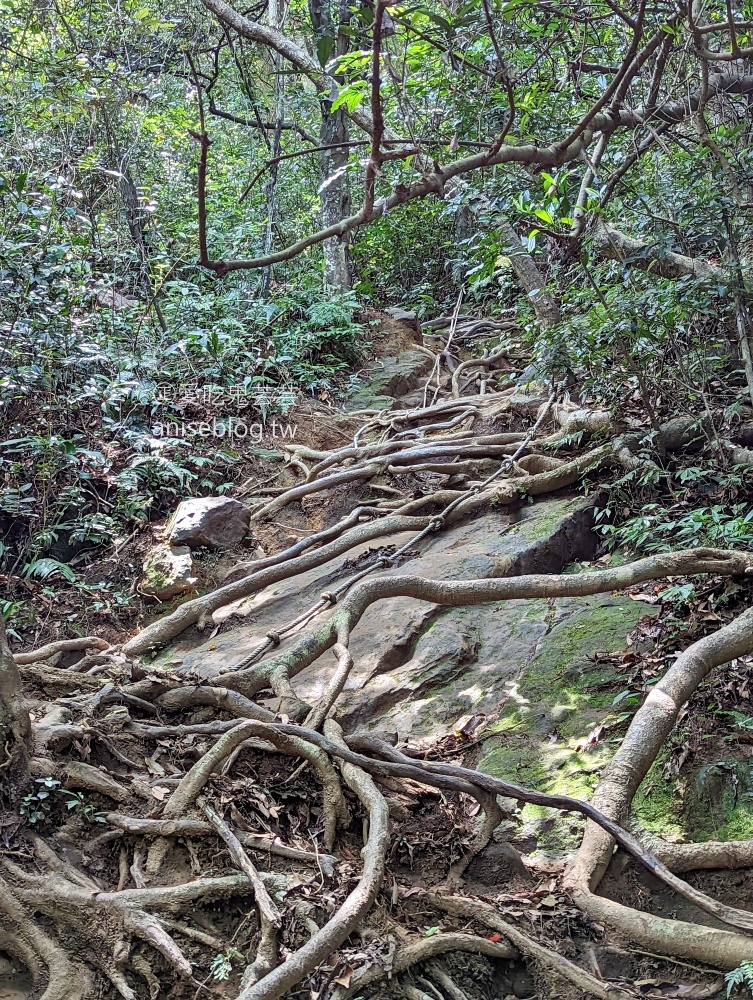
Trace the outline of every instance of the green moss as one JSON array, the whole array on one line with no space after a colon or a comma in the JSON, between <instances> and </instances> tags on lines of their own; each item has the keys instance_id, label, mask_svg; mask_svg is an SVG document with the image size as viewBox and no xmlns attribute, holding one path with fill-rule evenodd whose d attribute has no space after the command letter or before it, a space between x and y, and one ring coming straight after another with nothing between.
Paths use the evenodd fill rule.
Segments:
<instances>
[{"instance_id":1,"label":"green moss","mask_svg":"<svg viewBox=\"0 0 753 1000\"><path fill-rule=\"evenodd\" d=\"M167 586L169 582L168 577L162 565L156 561L145 563L144 572L144 578L142 586L149 590L159 590Z\"/></svg>"},{"instance_id":2,"label":"green moss","mask_svg":"<svg viewBox=\"0 0 753 1000\"><path fill-rule=\"evenodd\" d=\"M611 703L613 695L603 693L602 686L618 679L614 669L608 664L594 663L589 657L600 651L615 651L624 648L627 635L641 616L646 614L646 607L624 599L617 600L607 597L596 597L589 600L584 608L582 601L567 619L554 626L542 642L521 683L521 693L531 701L552 700L579 707L585 701L591 708L601 708Z\"/></svg>"},{"instance_id":3,"label":"green moss","mask_svg":"<svg viewBox=\"0 0 753 1000\"><path fill-rule=\"evenodd\" d=\"M621 650L626 646L626 637L639 618L646 614L646 607L622 598L600 595L585 599L530 602L520 608L522 623L554 621L511 692L500 720L491 726L492 733L479 766L484 771L528 787L590 800L604 765L611 759L616 743L606 738L589 745L588 736L595 728L609 720L616 692L625 684L610 662L598 662L593 654ZM521 810L522 822L533 825L539 848L561 854L575 849L582 833L582 820L567 814L557 814L552 824L552 811L528 805Z\"/></svg>"},{"instance_id":4,"label":"green moss","mask_svg":"<svg viewBox=\"0 0 753 1000\"><path fill-rule=\"evenodd\" d=\"M669 754L669 750L662 754L652 766L634 798L632 811L640 826L659 837L684 837L685 831L680 807L681 801L672 782L668 782L662 775Z\"/></svg>"},{"instance_id":5,"label":"green moss","mask_svg":"<svg viewBox=\"0 0 753 1000\"><path fill-rule=\"evenodd\" d=\"M539 747L535 742L526 740L517 740L513 737L514 742L506 745L496 743L485 753L478 766L481 771L499 778L529 787L541 788L547 782L547 774L543 764Z\"/></svg>"},{"instance_id":6,"label":"green moss","mask_svg":"<svg viewBox=\"0 0 753 1000\"><path fill-rule=\"evenodd\" d=\"M534 506L530 508L524 508L522 518L515 526L515 531L527 541L533 541L548 537L561 527L564 517L589 504L581 498L555 501L551 499L544 507Z\"/></svg>"},{"instance_id":7,"label":"green moss","mask_svg":"<svg viewBox=\"0 0 753 1000\"><path fill-rule=\"evenodd\" d=\"M633 813L639 824L650 832L662 837L680 838L688 842L725 841L753 838L753 800L746 790L751 784L748 760L732 759L700 767L685 769L672 780L664 779L663 772L672 752L671 747L666 749L652 767L634 799ZM721 777L728 776L730 780L714 783L713 792L704 778L708 775L714 776L716 768Z\"/></svg>"},{"instance_id":8,"label":"green moss","mask_svg":"<svg viewBox=\"0 0 753 1000\"><path fill-rule=\"evenodd\" d=\"M753 809L746 803L733 809L727 821L716 830L714 839L725 841L730 841L748 839L753 839Z\"/></svg>"}]
</instances>

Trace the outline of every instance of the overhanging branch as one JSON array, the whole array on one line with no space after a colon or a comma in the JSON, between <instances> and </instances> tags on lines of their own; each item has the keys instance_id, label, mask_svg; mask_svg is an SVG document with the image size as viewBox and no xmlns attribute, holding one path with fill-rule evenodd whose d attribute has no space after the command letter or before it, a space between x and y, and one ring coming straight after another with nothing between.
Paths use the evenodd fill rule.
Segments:
<instances>
[{"instance_id":1,"label":"overhanging branch","mask_svg":"<svg viewBox=\"0 0 753 1000\"><path fill-rule=\"evenodd\" d=\"M648 104L637 108L620 106L630 84L650 56L666 42L666 32L657 32L638 52L643 18L639 17L629 23L635 34L624 60L606 92L583 116L580 123L559 141L543 147L530 143L522 144L494 142L490 149L457 159L444 165L437 164L410 185L396 184L388 195L376 199L374 188L379 162L397 157L384 155L377 162L372 154L370 168L373 176L367 177L367 198L358 212L299 240L283 249L252 258L211 261L205 253L200 263L222 277L232 271L262 269L292 259L311 247L332 239L340 239L410 201L433 195L443 197L446 185L455 178L489 167L510 163L540 168L557 168L581 158L597 136L605 144L607 138L617 131L643 127L652 122L665 129L694 115L709 93L747 94L753 91L753 75L742 76L734 71L709 74L707 90L700 88L677 101L657 103L658 80L655 73ZM338 91L337 81L320 66L316 59L280 31L244 17L222 0L201 0L205 7L242 36L274 50L307 76L319 92L328 96ZM677 255L667 255L658 260L651 264L655 273L670 277L686 274L717 276L714 266ZM397 140L381 120L381 106L376 124L373 99L371 108L359 107L348 113L352 120L373 138L375 130L386 144ZM623 241L622 245L629 255L640 254L641 243L628 244ZM608 239L598 247L606 256L614 241ZM200 194L200 201L205 202L205 194ZM606 100L614 97L610 107Z\"/></svg>"}]
</instances>

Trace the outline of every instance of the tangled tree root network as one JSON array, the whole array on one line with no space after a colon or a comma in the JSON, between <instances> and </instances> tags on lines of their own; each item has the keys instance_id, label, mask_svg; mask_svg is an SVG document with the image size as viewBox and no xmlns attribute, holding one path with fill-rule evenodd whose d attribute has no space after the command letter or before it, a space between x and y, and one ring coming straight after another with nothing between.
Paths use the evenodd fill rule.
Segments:
<instances>
[{"instance_id":1,"label":"tangled tree root network","mask_svg":"<svg viewBox=\"0 0 753 1000\"><path fill-rule=\"evenodd\" d=\"M342 731L337 704L353 667L350 635L375 602L401 596L441 606L469 606L517 600L607 594L642 582L701 574L731 577L753 573L753 554L703 548L660 554L597 572L520 575L512 559L495 578L440 580L390 571L400 558L413 559L423 540L493 505L510 505L578 483L593 470L653 461L607 415L558 401L555 393L538 398L507 392L460 396L461 364L452 375L452 397L421 408L367 416L351 445L329 453L289 446L303 481L255 510L259 522L303 498L347 484L432 471L453 477L434 492L363 505L335 524L241 570L239 578L184 604L117 647L91 636L12 656L3 639L0 684L4 741L4 815L18 815L34 786L88 791L108 803L74 852L59 834L46 835L4 820L9 848L0 855L0 947L28 972L42 1000L80 1000L96 996L198 996L207 991L207 955L226 956L241 926L251 944L235 995L241 1000L267 1000L296 995L337 998L378 995L383 985L407 998L435 996L464 1000L466 993L444 958L454 953L527 963L557 991L603 998L631 994L545 946L489 903L461 894L468 862L486 847L504 816L503 798L586 817L583 842L563 874L562 886L583 916L649 952L731 970L753 954L753 915L694 888L681 875L696 868L750 865L752 844L644 844L628 829L631 801L677 721L679 712L707 675L753 649L753 610L689 646L647 695L589 802L516 785L469 768L409 755L373 733ZM412 538L399 551L356 565L349 578L209 683L149 667L148 656L192 626L205 627L216 610L347 553L355 546L408 531ZM470 797L478 806L477 829L463 857L448 865L443 886L429 891L402 886L389 874L391 794L409 798L427 789ZM320 792L321 842L305 849L284 843L263 829L248 829L232 800L233 776L241 754L250 751L309 769ZM653 916L598 895L598 887L616 847L712 920L703 925ZM340 975L327 963L356 931L365 941L372 918L385 935L385 899L415 903L456 927L425 937L399 930L388 953ZM162 798L152 796L154 782L128 751L132 743L170 747L187 738L199 748L192 766L165 778ZM295 676L329 649L335 653L331 675L318 704L306 704L295 689ZM603 440L563 460L551 448L576 431ZM94 747L106 754L109 767L93 766L70 751ZM306 908L306 892L328 884L328 908ZM70 670L54 666L56 654L75 649L86 655ZM236 915L239 925L231 935L212 922L221 911ZM279 699L279 715L253 700L271 690ZM523 422L524 430L495 430L498 416ZM188 711L201 710L201 721L179 721Z\"/></svg>"}]
</instances>

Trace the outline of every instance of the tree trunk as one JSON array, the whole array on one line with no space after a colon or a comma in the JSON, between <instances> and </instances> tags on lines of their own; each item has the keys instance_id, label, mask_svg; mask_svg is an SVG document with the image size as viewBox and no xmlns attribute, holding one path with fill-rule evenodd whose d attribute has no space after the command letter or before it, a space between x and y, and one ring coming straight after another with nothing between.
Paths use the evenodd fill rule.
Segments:
<instances>
[{"instance_id":1,"label":"tree trunk","mask_svg":"<svg viewBox=\"0 0 753 1000\"><path fill-rule=\"evenodd\" d=\"M321 203L322 225L326 227L339 221L350 214L350 196L348 178L345 170L348 161L349 151L347 145L339 148L324 150L321 156L322 183L321 192ZM351 283L348 255L347 237L343 239L335 238L323 242L324 266L324 284L342 291L349 288ZM331 112L331 102L323 100L322 107L321 145L348 142L347 119L342 111Z\"/></svg>"},{"instance_id":2,"label":"tree trunk","mask_svg":"<svg viewBox=\"0 0 753 1000\"><path fill-rule=\"evenodd\" d=\"M279 157L281 150L281 142L285 113L285 82L283 57L278 53L273 53L273 60L275 68L274 89L275 117L275 128L272 152L272 158ZM274 225L276 209L276 190L279 166L279 162L274 162L271 167L268 175L265 192L267 217L264 245L264 254L268 255L272 250L274 235ZM285 6L284 0L268 0L268 17L271 28L280 28L284 22ZM259 293L260 298L264 301L268 300L272 279L272 265L263 270Z\"/></svg>"},{"instance_id":3,"label":"tree trunk","mask_svg":"<svg viewBox=\"0 0 753 1000\"><path fill-rule=\"evenodd\" d=\"M322 182L319 190L321 201L321 216L323 228L338 223L350 214L350 191L346 169L349 156L349 148L343 145L336 148L323 150L320 159ZM351 11L346 0L340 0L337 21L333 22L333 6L326 0L310 0L310 13L316 37L334 39L334 51L341 56L348 52L350 45L349 35L342 30L350 23ZM323 241L324 271L324 286L340 291L350 288L351 284L347 235L343 239L335 238ZM343 110L332 112L332 92L321 95L322 123L320 133L320 145L325 146L347 142L349 138L347 116ZM336 76L339 85L344 83L342 77Z\"/></svg>"},{"instance_id":4,"label":"tree trunk","mask_svg":"<svg viewBox=\"0 0 753 1000\"><path fill-rule=\"evenodd\" d=\"M709 262L669 251L660 251L650 243L631 237L612 228L597 218L592 233L592 248L599 254L608 259L628 262L632 266L642 270L646 270L659 277L674 279L686 276L701 278L716 282L724 280L724 270L718 266Z\"/></svg>"},{"instance_id":5,"label":"tree trunk","mask_svg":"<svg viewBox=\"0 0 753 1000\"><path fill-rule=\"evenodd\" d=\"M0 808L16 810L30 779L29 764L29 753L31 741L31 722L23 696L20 673L6 641L4 621L0 615Z\"/></svg>"},{"instance_id":6,"label":"tree trunk","mask_svg":"<svg viewBox=\"0 0 753 1000\"><path fill-rule=\"evenodd\" d=\"M561 321L562 317L558 302L547 288L545 279L532 257L524 249L516 232L506 219L501 218L497 224L509 254L512 268L531 301L537 319L542 329L549 329Z\"/></svg>"}]
</instances>

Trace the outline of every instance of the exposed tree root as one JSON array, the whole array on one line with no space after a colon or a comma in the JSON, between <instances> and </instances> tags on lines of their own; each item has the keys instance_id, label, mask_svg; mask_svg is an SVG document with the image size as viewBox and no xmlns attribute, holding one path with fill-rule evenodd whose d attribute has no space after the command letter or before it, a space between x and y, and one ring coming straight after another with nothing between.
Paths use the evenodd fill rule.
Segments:
<instances>
[{"instance_id":1,"label":"exposed tree root","mask_svg":"<svg viewBox=\"0 0 753 1000\"><path fill-rule=\"evenodd\" d=\"M428 963L428 970L433 980L441 986L448 1000L468 1000L467 996L463 990L457 985L445 971L439 963L435 962Z\"/></svg>"},{"instance_id":2,"label":"exposed tree root","mask_svg":"<svg viewBox=\"0 0 753 1000\"><path fill-rule=\"evenodd\" d=\"M337 658L337 667L332 675L325 691L317 706L311 712L306 721L306 725L313 729L319 730L332 707L342 691L353 665L353 660L346 644L336 643L332 649Z\"/></svg>"},{"instance_id":3,"label":"exposed tree root","mask_svg":"<svg viewBox=\"0 0 753 1000\"><path fill-rule=\"evenodd\" d=\"M90 974L82 963L72 961L65 950L59 945L41 928L15 896L9 883L0 875L0 909L9 924L0 931L0 946L17 959L29 970L36 985L46 985L41 1000L83 1000L90 992L92 983Z\"/></svg>"},{"instance_id":4,"label":"exposed tree root","mask_svg":"<svg viewBox=\"0 0 753 1000\"><path fill-rule=\"evenodd\" d=\"M444 776L434 776L431 782L444 790L458 792L475 798L483 811L484 819L472 843L464 854L452 867L448 875L448 885L458 886L464 872L470 863L490 842L494 832L505 815L497 801L496 795L463 778ZM413 764L411 760L379 739L367 734L355 734L347 739L348 748L401 764Z\"/></svg>"},{"instance_id":5,"label":"exposed tree root","mask_svg":"<svg viewBox=\"0 0 753 1000\"><path fill-rule=\"evenodd\" d=\"M281 565L268 567L232 583L227 584L205 596L184 603L170 615L149 625L123 646L123 651L129 656L135 656L163 646L187 628L208 617L214 610L257 592L270 585L299 574L320 565L358 545L391 534L407 530L419 530L428 524L430 518L412 518L395 516L360 525L345 532L343 536L308 553L287 561Z\"/></svg>"},{"instance_id":6,"label":"exposed tree root","mask_svg":"<svg viewBox=\"0 0 753 1000\"><path fill-rule=\"evenodd\" d=\"M407 515L395 514L346 529L347 521L342 522L343 535L311 551L276 565L268 566L234 582L226 584L209 594L184 603L171 614L146 627L123 646L123 653L129 658L160 648L187 628L208 619L219 608L249 596L267 587L321 565L360 544L403 531L422 531L437 521L437 517L411 517ZM519 502L522 490L532 497L557 490L577 482L586 471L594 469L614 458L611 445L604 445L554 469L539 474L502 482L483 490L471 490L465 500L454 499L452 511L445 511L442 523L448 525L491 504L509 505ZM489 445L511 451L517 456L521 446ZM457 456L457 442L445 453L451 457ZM473 449L463 448L464 455L470 455ZM415 451L411 461L421 456ZM331 528L324 535L331 537Z\"/></svg>"},{"instance_id":7,"label":"exposed tree root","mask_svg":"<svg viewBox=\"0 0 753 1000\"><path fill-rule=\"evenodd\" d=\"M531 959L542 968L566 980L588 995L605 1000L612 1000L616 997L634 995L612 984L607 985L554 951L541 945L500 916L493 906L476 899L431 892L424 894L438 909L482 923L502 935L522 954Z\"/></svg>"},{"instance_id":8,"label":"exposed tree root","mask_svg":"<svg viewBox=\"0 0 753 1000\"><path fill-rule=\"evenodd\" d=\"M61 640L50 643L33 651L17 654L13 657L18 665L25 665L47 660L63 652L84 651L91 649L103 651L110 648L110 643L100 638L91 636L80 638Z\"/></svg>"},{"instance_id":9,"label":"exposed tree root","mask_svg":"<svg viewBox=\"0 0 753 1000\"><path fill-rule=\"evenodd\" d=\"M44 876L31 875L7 860L3 864L5 875L0 878L0 908L11 921L11 932L0 934L3 946L25 964L37 981L49 980L42 1000L81 1000L92 995L92 982L85 965L71 962L62 946L52 941L31 917L32 912L44 914L68 939L72 936L81 943L76 951L79 959L98 968L125 1000L136 1000L136 995L124 972L131 959L131 939L140 939L159 952L180 977L191 977L192 971L190 964L167 930L173 922L153 916L148 909L173 911L197 900L223 899L230 895L248 893L249 883L245 875L214 879L201 879L179 886L104 892L96 883L55 859L51 872ZM278 877L262 874L261 880L277 891L283 885ZM143 975L146 967L137 962L136 969ZM44 860L49 861L51 851L42 850ZM179 924L176 929L186 932L191 930Z\"/></svg>"},{"instance_id":10,"label":"exposed tree root","mask_svg":"<svg viewBox=\"0 0 753 1000\"><path fill-rule=\"evenodd\" d=\"M33 911L45 914L59 927L80 936L87 942L86 951L92 955L104 974L111 980L125 1000L135 1000L136 994L128 987L118 966L126 962L130 952L130 939L136 936L158 950L180 976L191 977L191 965L159 921L143 908L146 902L143 896L136 900L131 893L101 893L96 883L81 885L59 874L49 874L43 877L29 875L10 862L5 861L6 881L12 880L14 894L21 904Z\"/></svg>"},{"instance_id":11,"label":"exposed tree root","mask_svg":"<svg viewBox=\"0 0 753 1000\"><path fill-rule=\"evenodd\" d=\"M270 973L259 982L243 990L237 1000L276 1000L298 983L344 941L358 925L370 908L380 888L384 874L385 860L389 844L388 808L384 798L371 778L358 768L347 764L342 767L344 780L360 799L369 816L369 834L363 850L364 867L358 884L329 922L291 957L287 962ZM331 719L325 725L325 731L330 739L343 746L341 730Z\"/></svg>"},{"instance_id":12,"label":"exposed tree root","mask_svg":"<svg viewBox=\"0 0 753 1000\"><path fill-rule=\"evenodd\" d=\"M608 816L589 803L563 795L543 793L533 789L524 788L467 768L428 761L414 761L402 755L404 763L394 763L388 761L375 761L333 744L317 733L296 726L276 725L281 731L295 733L323 748L332 755L351 762L369 771L410 778L417 781L437 785L448 776L463 779L490 792L523 802L580 813L592 821L651 873L687 900L730 926L753 930L753 913L728 906L710 897L679 879L637 841L634 837ZM392 757L396 752L393 748L385 747L385 755Z\"/></svg>"},{"instance_id":13,"label":"exposed tree root","mask_svg":"<svg viewBox=\"0 0 753 1000\"><path fill-rule=\"evenodd\" d=\"M130 979L139 975L154 998L161 988L153 960L185 980L193 969L171 934L218 951L222 935L194 928L175 918L187 907L236 895L251 897L259 918L255 955L249 960L239 1000L277 1000L297 987L362 925L382 886L389 845L388 806L374 778L404 792L418 785L473 796L484 812L468 852L446 874L448 886L456 887L468 862L488 844L503 815L497 795L583 815L588 819L583 845L565 880L573 899L585 914L652 951L732 968L753 953L753 913L720 903L675 875L697 867L753 865L753 842L730 845L643 845L625 829L632 799L677 719L680 708L714 667L753 650L753 610L689 648L652 689L602 778L591 803L520 787L468 768L415 759L364 733L345 738L331 714L353 668L349 639L364 614L375 601L404 596L448 608L527 598L565 598L610 592L650 580L710 573L728 575L753 573L751 553L698 549L658 555L595 573L522 575L514 557L500 562L492 579L441 580L373 573L390 569L394 556L380 556L357 570L302 615L271 633L258 649L205 687L157 673L124 684L130 658L163 646L191 624L203 628L214 613L273 584L323 565L358 546L402 532L414 533L397 556L433 532L492 505L509 505L571 485L604 464L641 465L636 443L620 437L567 461L536 450L560 445L574 434L614 433L610 414L509 391L461 397L463 376L472 368L488 368L509 353L504 348L486 358L457 363L445 352L455 398L428 407L374 416L347 447L326 453L291 445L291 460L307 479L255 510L257 522L304 497L390 471L401 477L426 470L454 476L451 487L482 470L495 469L487 479L466 489L441 488L426 496L377 502L271 557L253 562L244 576L184 605L126 642L123 651L91 637L57 643L0 662L0 706L5 727L12 724L22 783L33 773L60 776L68 788L86 788L124 804L134 793L154 806L153 789L175 786L158 819L159 805L145 818L107 813L114 830L95 840L101 847L113 834L124 838L115 848L118 888L113 892L65 862L40 838L33 840L35 861L48 872L42 876L8 860L2 861L0 908L12 929L0 929L0 946L26 964L45 1000L83 1000L93 994L92 967L126 1000L137 997ZM251 749L288 754L310 766L322 788L323 845L329 853L351 817L341 781L355 793L367 818L359 881L321 928L295 900L310 939L279 964L277 935L288 915L272 896L291 880L255 868L246 849L317 865L329 877L335 870L336 856L291 848L267 836L233 828L202 794L218 769L223 788L240 754ZM371 965L331 995L339 1000L423 963L425 970L402 987L407 998L466 1000L463 986L430 961L449 951L469 951L505 960L522 955L542 970L601 1000L625 994L535 941L478 899L433 892L423 898L437 909L484 924L507 941L445 932L393 951L384 966ZM678 895L730 927L750 932L752 936L655 917L594 895L616 843ZM182 776L178 766L155 782L137 779L129 786L86 762L52 756L97 739L121 764L136 766L111 740L119 732L136 742L194 735L216 740ZM170 846L184 837L194 873L201 871L201 847L190 839L220 836L240 874L221 878L198 878L173 887L154 884ZM290 680L331 648L337 660L324 692L314 708L302 704ZM32 730L21 690L22 678L66 697L37 717ZM532 430L474 434L472 425L507 412L537 418ZM109 680L40 663L72 649L100 651L78 664L85 670L107 669ZM144 723L143 717L195 708L226 711L233 719L205 721L210 711L179 725ZM286 724L251 699L269 688L283 699L287 715L308 720L306 728ZM288 633L334 605L333 613L273 655L266 655ZM81 942L75 962L50 935L55 929L64 941ZM96 719L112 702L119 703L112 718ZM683 442L696 426L677 430Z\"/></svg>"},{"instance_id":14,"label":"exposed tree root","mask_svg":"<svg viewBox=\"0 0 753 1000\"><path fill-rule=\"evenodd\" d=\"M672 872L687 872L705 869L739 869L753 866L753 840L744 840L740 841L674 844L662 841L657 838L651 838L650 849Z\"/></svg>"},{"instance_id":15,"label":"exposed tree root","mask_svg":"<svg viewBox=\"0 0 753 1000\"><path fill-rule=\"evenodd\" d=\"M695 549L657 555L615 568L592 573L553 575L531 575L469 581L439 581L410 576L384 576L362 582L353 588L327 622L299 640L288 650L253 667L219 676L214 683L240 692L250 698L269 687L274 687L273 681L281 675L293 677L338 642L343 643L371 604L378 600L405 596L445 606L466 606L519 598L584 596L599 593L606 593L652 579L706 573L729 575L746 573L753 565L753 556L740 552L706 549Z\"/></svg>"},{"instance_id":16,"label":"exposed tree root","mask_svg":"<svg viewBox=\"0 0 753 1000\"><path fill-rule=\"evenodd\" d=\"M193 686L172 689L159 696L155 703L164 710L176 712L186 708L201 706L212 706L226 711L238 717L268 721L274 720L274 714L236 692L219 687L203 686Z\"/></svg>"},{"instance_id":17,"label":"exposed tree root","mask_svg":"<svg viewBox=\"0 0 753 1000\"><path fill-rule=\"evenodd\" d=\"M7 645L4 623L0 615L0 741L3 745L0 772L4 788L4 798L8 806L17 807L30 775L30 754L32 747L32 730L29 714L24 700L21 675L18 666Z\"/></svg>"},{"instance_id":18,"label":"exposed tree root","mask_svg":"<svg viewBox=\"0 0 753 1000\"><path fill-rule=\"evenodd\" d=\"M165 819L145 819L126 816L116 813L108 813L104 816L107 822L126 832L139 836L152 837L204 836L212 832L211 824L200 820L184 819L173 820ZM320 867L328 877L332 876L338 859L330 855L305 851L282 844L273 838L237 830L235 835L244 847L260 852L314 864Z\"/></svg>"},{"instance_id":19,"label":"exposed tree root","mask_svg":"<svg viewBox=\"0 0 753 1000\"><path fill-rule=\"evenodd\" d=\"M651 690L635 715L617 752L604 769L592 800L593 804L618 822L624 822L634 795L675 724L679 712L706 676L715 668L753 650L753 610L748 610L728 625L694 643L678 657L664 676ZM594 889L601 879L611 856L612 846L610 838L601 830L589 825L586 829L582 845L570 872L573 885L584 884Z\"/></svg>"},{"instance_id":20,"label":"exposed tree root","mask_svg":"<svg viewBox=\"0 0 753 1000\"><path fill-rule=\"evenodd\" d=\"M451 952L468 952L485 955L491 958L509 960L517 957L517 950L504 942L493 942L488 939L464 933L439 933L416 943L397 949L393 954L388 968L374 964L359 972L353 978L349 987L338 989L333 995L333 1000L347 1000L362 990L386 978L397 975L417 965Z\"/></svg>"},{"instance_id":21,"label":"exposed tree root","mask_svg":"<svg viewBox=\"0 0 753 1000\"><path fill-rule=\"evenodd\" d=\"M260 938L256 958L245 974L243 982L247 985L253 985L270 972L277 964L277 931L282 921L280 912L268 893L264 884L238 839L218 814L205 802L200 802L202 808L213 827L218 833L227 847L232 859L237 866L248 878L253 889L259 916Z\"/></svg>"},{"instance_id":22,"label":"exposed tree root","mask_svg":"<svg viewBox=\"0 0 753 1000\"><path fill-rule=\"evenodd\" d=\"M679 712L705 677L716 667L753 650L753 610L748 610L728 625L695 643L682 653L660 681L654 686L635 716L619 749L604 770L592 800L595 806L622 823L626 817L634 795L676 722ZM722 967L736 968L746 950L749 955L753 944L749 938L656 917L624 907L593 895L612 856L612 840L606 830L587 823L582 845L567 875L566 883L580 907L596 919L604 921L643 945L661 953L694 958ZM746 924L732 921L733 925L750 929Z\"/></svg>"},{"instance_id":23,"label":"exposed tree root","mask_svg":"<svg viewBox=\"0 0 753 1000\"><path fill-rule=\"evenodd\" d=\"M688 959L720 969L733 969L748 960L753 950L753 937L688 922L664 918L626 906L580 888L575 888L570 891L576 905L595 921L602 923L636 944L654 953Z\"/></svg>"}]
</instances>

